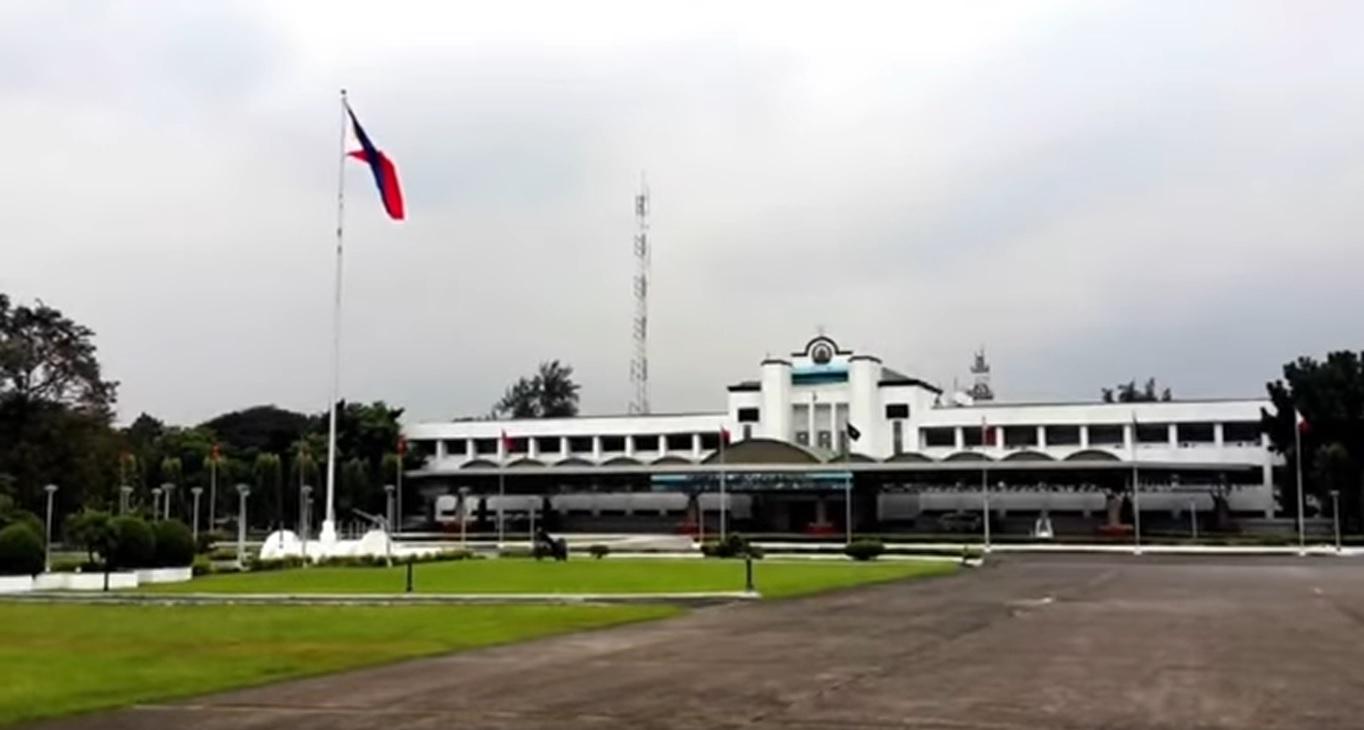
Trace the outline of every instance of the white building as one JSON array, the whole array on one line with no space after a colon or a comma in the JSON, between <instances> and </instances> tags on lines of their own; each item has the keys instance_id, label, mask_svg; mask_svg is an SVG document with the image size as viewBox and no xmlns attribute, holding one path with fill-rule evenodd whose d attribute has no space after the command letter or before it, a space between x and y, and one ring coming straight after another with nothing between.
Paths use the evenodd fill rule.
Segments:
<instances>
[{"instance_id":1,"label":"white building","mask_svg":"<svg viewBox=\"0 0 1364 730\"><path fill-rule=\"evenodd\" d=\"M1135 471L1143 520L1188 520L1185 510L1211 511L1215 494L1226 495L1230 510L1242 516L1268 517L1273 515L1272 468L1277 462L1259 428L1264 399L1118 403L969 403L919 379L886 367L878 357L840 349L832 339L819 335L790 357L764 359L757 379L729 385L727 409L713 412L414 424L406 430L410 445L428 458L423 469L408 473L422 493L432 498L465 488L490 511L551 510L579 527L666 529L693 520L698 498L709 526L717 520L722 479L735 523L755 531L834 531L842 522L850 492L857 529L897 529L948 512L981 510L983 484L988 484L995 517L1041 513L1082 520L1098 520L1110 493L1128 493ZM721 452L721 432L729 433L730 445Z\"/></svg>"}]
</instances>

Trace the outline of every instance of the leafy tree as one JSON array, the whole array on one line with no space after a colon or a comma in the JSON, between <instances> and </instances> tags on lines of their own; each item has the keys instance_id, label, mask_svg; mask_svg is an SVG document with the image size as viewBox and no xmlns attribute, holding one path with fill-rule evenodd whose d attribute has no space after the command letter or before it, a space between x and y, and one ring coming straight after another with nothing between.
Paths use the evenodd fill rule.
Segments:
<instances>
[{"instance_id":1,"label":"leafy tree","mask_svg":"<svg viewBox=\"0 0 1364 730\"><path fill-rule=\"evenodd\" d=\"M1106 403L1122 403L1172 401L1172 391L1168 387L1158 390L1156 378L1148 378L1143 385L1139 388L1135 380L1117 384L1114 388L1101 388L1101 400Z\"/></svg>"},{"instance_id":2,"label":"leafy tree","mask_svg":"<svg viewBox=\"0 0 1364 730\"><path fill-rule=\"evenodd\" d=\"M1302 414L1308 426L1302 433L1304 491L1317 497L1321 503L1329 502L1329 489L1339 489L1342 523L1347 530L1357 530L1364 526L1364 499L1362 494L1364 455L1364 360L1358 352L1339 351L1330 353L1323 362L1304 356L1283 366L1283 377L1267 384L1267 390L1275 411L1262 413L1262 425L1274 449L1285 456L1287 464L1284 475L1276 481L1280 489L1280 505L1295 516L1297 507L1295 471L1299 456L1296 450L1295 411Z\"/></svg>"},{"instance_id":3,"label":"leafy tree","mask_svg":"<svg viewBox=\"0 0 1364 730\"><path fill-rule=\"evenodd\" d=\"M536 373L530 377L521 377L507 389L502 399L493 406L493 414L500 417L521 418L544 418L567 417L578 415L579 386L572 378L572 367L555 360L541 363Z\"/></svg>"},{"instance_id":4,"label":"leafy tree","mask_svg":"<svg viewBox=\"0 0 1364 730\"><path fill-rule=\"evenodd\" d=\"M201 427L216 435L224 442L241 451L283 453L313 426L313 420L306 415L269 405L262 405L220 415L204 423Z\"/></svg>"},{"instance_id":5,"label":"leafy tree","mask_svg":"<svg viewBox=\"0 0 1364 730\"><path fill-rule=\"evenodd\" d=\"M34 306L12 306L9 297L0 293L0 399L22 404L56 404L107 417L114 402L117 384L103 379L92 339L94 332L64 316L60 311L39 302Z\"/></svg>"},{"instance_id":6,"label":"leafy tree","mask_svg":"<svg viewBox=\"0 0 1364 730\"><path fill-rule=\"evenodd\" d=\"M262 453L257 456L253 466L253 473L255 484L254 492L260 495L262 502L271 505L271 516L270 523L281 527L284 519L283 480L280 456L270 453Z\"/></svg>"},{"instance_id":7,"label":"leafy tree","mask_svg":"<svg viewBox=\"0 0 1364 730\"><path fill-rule=\"evenodd\" d=\"M87 509L65 520L65 533L67 542L81 547L86 550L88 562L94 563L96 553L103 557L109 554L113 539L111 524L112 517L108 512Z\"/></svg>"},{"instance_id":8,"label":"leafy tree","mask_svg":"<svg viewBox=\"0 0 1364 730\"><path fill-rule=\"evenodd\" d=\"M45 554L41 534L34 531L27 525L19 523L0 529L0 575L34 575L44 570Z\"/></svg>"},{"instance_id":9,"label":"leafy tree","mask_svg":"<svg viewBox=\"0 0 1364 730\"><path fill-rule=\"evenodd\" d=\"M340 471L337 509L339 515L343 510L360 509L370 512L376 511L375 492L369 466L361 458L351 458L343 463Z\"/></svg>"}]
</instances>

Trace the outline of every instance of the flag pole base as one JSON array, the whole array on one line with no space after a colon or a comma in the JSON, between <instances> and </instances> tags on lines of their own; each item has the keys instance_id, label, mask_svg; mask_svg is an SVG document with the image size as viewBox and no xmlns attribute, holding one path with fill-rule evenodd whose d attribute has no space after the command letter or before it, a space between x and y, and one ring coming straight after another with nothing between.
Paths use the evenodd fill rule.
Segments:
<instances>
[{"instance_id":1,"label":"flag pole base","mask_svg":"<svg viewBox=\"0 0 1364 730\"><path fill-rule=\"evenodd\" d=\"M320 532L317 539L323 546L329 546L334 545L337 541L337 534L334 521L330 520L324 520L322 524Z\"/></svg>"}]
</instances>

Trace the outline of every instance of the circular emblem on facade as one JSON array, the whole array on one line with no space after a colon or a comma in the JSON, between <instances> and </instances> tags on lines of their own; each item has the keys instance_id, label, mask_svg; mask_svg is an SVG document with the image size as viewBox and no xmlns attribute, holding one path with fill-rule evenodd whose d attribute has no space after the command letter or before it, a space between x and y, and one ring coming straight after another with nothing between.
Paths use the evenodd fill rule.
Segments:
<instances>
[{"instance_id":1,"label":"circular emblem on facade","mask_svg":"<svg viewBox=\"0 0 1364 730\"><path fill-rule=\"evenodd\" d=\"M834 353L831 345L826 342L818 342L812 346L810 353L811 358L815 364L826 364L831 361Z\"/></svg>"}]
</instances>

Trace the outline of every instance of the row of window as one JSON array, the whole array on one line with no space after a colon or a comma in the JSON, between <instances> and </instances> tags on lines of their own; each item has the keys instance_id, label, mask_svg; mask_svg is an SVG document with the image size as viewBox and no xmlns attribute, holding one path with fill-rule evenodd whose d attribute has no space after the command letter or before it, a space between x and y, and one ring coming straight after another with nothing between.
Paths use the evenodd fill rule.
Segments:
<instances>
[{"instance_id":1,"label":"row of window","mask_svg":"<svg viewBox=\"0 0 1364 730\"><path fill-rule=\"evenodd\" d=\"M1092 446L1122 446L1125 442L1126 425L1049 425L1042 428L1047 446L1078 446L1081 442L1081 428L1088 429L1088 443ZM1008 447L1039 446L1039 427L1034 425L1011 426L998 427L960 427L964 447L979 447L988 440L990 444ZM1215 443L1215 424L1209 422L1175 423L1175 442L1180 443ZM1260 439L1260 422L1223 422L1223 442L1228 443L1258 443ZM1170 423L1138 423L1136 427L1136 439L1139 444L1168 444L1170 440ZM956 447L956 427L928 427L921 429L921 440L925 447Z\"/></svg>"},{"instance_id":2,"label":"row of window","mask_svg":"<svg viewBox=\"0 0 1364 730\"><path fill-rule=\"evenodd\" d=\"M591 454L595 452L594 440L599 440L601 453L625 453L627 449L627 438L633 439L632 450L636 452L692 451L694 439L699 438L701 451L717 450L719 446L719 434L715 432L637 435L508 437L506 446L508 456L523 456L529 454L532 439L537 454L556 455L564 452L564 447L571 454ZM495 437L466 439L444 439L445 450L448 455L457 456L467 453L471 441L475 456L498 455L500 438ZM745 435L751 427L745 425Z\"/></svg>"}]
</instances>

